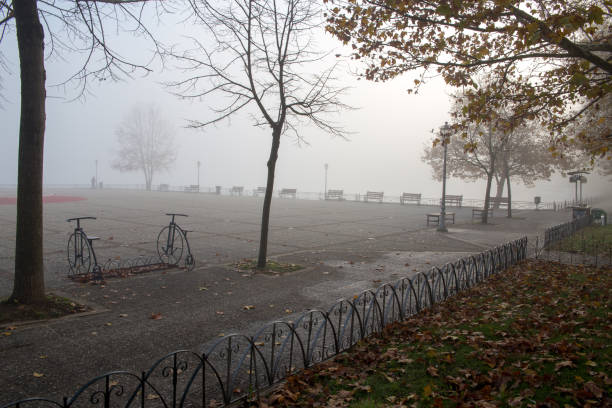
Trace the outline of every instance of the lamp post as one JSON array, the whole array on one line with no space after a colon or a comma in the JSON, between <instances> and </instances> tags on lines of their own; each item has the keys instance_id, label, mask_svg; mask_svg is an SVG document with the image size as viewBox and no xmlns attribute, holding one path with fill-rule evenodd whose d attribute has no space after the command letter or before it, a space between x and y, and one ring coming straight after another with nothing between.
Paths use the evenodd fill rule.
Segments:
<instances>
[{"instance_id":1,"label":"lamp post","mask_svg":"<svg viewBox=\"0 0 612 408\"><path fill-rule=\"evenodd\" d=\"M445 225L446 205L445 206L446 184L446 172L447 150L447 145L448 145L451 132L451 128L446 121L445 123L440 129L440 135L441 135L444 148L443 165L443 173L442 178L443 184L442 188L441 211L439 219L439 225L436 231L443 232L448 232L448 231Z\"/></svg>"},{"instance_id":2,"label":"lamp post","mask_svg":"<svg viewBox=\"0 0 612 408\"><path fill-rule=\"evenodd\" d=\"M328 167L328 163L325 163L324 166L325 172L325 176L324 193L324 198L327 199L327 179Z\"/></svg>"},{"instance_id":3,"label":"lamp post","mask_svg":"<svg viewBox=\"0 0 612 408\"><path fill-rule=\"evenodd\" d=\"M94 188L98 188L98 161L96 158L95 163L95 181Z\"/></svg>"},{"instance_id":4,"label":"lamp post","mask_svg":"<svg viewBox=\"0 0 612 408\"><path fill-rule=\"evenodd\" d=\"M197 177L198 193L200 190L200 169L201 163L198 159L197 164Z\"/></svg>"}]
</instances>

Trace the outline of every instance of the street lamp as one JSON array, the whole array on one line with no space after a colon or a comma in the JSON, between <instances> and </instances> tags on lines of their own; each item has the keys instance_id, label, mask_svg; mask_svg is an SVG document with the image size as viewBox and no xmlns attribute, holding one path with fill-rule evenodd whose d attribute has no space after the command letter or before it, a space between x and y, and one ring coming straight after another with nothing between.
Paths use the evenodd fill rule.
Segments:
<instances>
[{"instance_id":1,"label":"street lamp","mask_svg":"<svg viewBox=\"0 0 612 408\"><path fill-rule=\"evenodd\" d=\"M197 164L197 177L198 193L200 190L200 169L201 163L198 159Z\"/></svg>"},{"instance_id":2,"label":"street lamp","mask_svg":"<svg viewBox=\"0 0 612 408\"><path fill-rule=\"evenodd\" d=\"M98 161L96 158L95 163L95 181L94 188L97 188L98 186Z\"/></svg>"},{"instance_id":3,"label":"street lamp","mask_svg":"<svg viewBox=\"0 0 612 408\"><path fill-rule=\"evenodd\" d=\"M446 205L445 206L446 186L446 172L447 150L447 146L450 140L451 128L446 121L445 123L440 129L440 134L444 148L443 165L443 173L442 178L443 184L442 188L441 211L439 219L439 225L436 231L443 232L448 232L448 231L445 225Z\"/></svg>"},{"instance_id":4,"label":"street lamp","mask_svg":"<svg viewBox=\"0 0 612 408\"><path fill-rule=\"evenodd\" d=\"M326 162L324 165L325 173L325 177L324 194L324 198L327 199L327 181L328 165Z\"/></svg>"}]
</instances>

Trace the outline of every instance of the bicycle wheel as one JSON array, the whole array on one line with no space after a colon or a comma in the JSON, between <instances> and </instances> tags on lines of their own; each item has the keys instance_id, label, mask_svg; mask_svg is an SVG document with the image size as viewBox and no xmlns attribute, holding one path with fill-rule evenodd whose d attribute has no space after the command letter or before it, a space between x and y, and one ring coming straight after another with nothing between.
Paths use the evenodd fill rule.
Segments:
<instances>
[{"instance_id":1,"label":"bicycle wheel","mask_svg":"<svg viewBox=\"0 0 612 408\"><path fill-rule=\"evenodd\" d=\"M186 267L188 271L192 271L195 267L195 260L192 254L188 252L188 253L185 260L185 267Z\"/></svg>"},{"instance_id":2,"label":"bicycle wheel","mask_svg":"<svg viewBox=\"0 0 612 408\"><path fill-rule=\"evenodd\" d=\"M170 225L163 228L160 232L157 239L157 251L161 262L171 265L178 265L182 257L184 246L184 239L182 231L174 225Z\"/></svg>"},{"instance_id":3,"label":"bicycle wheel","mask_svg":"<svg viewBox=\"0 0 612 408\"><path fill-rule=\"evenodd\" d=\"M85 274L89 273L91 265L91 249L86 235L82 232L74 232L69 238L67 248L67 253L70 272L76 275Z\"/></svg>"}]
</instances>

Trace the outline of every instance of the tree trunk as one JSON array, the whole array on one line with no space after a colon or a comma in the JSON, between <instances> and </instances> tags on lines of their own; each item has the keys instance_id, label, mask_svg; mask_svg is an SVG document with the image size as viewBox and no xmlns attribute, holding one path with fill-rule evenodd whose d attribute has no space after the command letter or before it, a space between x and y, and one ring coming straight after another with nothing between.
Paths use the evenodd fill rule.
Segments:
<instances>
[{"instance_id":1,"label":"tree trunk","mask_svg":"<svg viewBox=\"0 0 612 408\"><path fill-rule=\"evenodd\" d=\"M500 198L501 199L503 195L503 191L506 180L506 179L505 175L501 175L503 176L499 179L497 181L496 195L495 200L493 204L493 208L495 209L499 209L501 202Z\"/></svg>"},{"instance_id":2,"label":"tree trunk","mask_svg":"<svg viewBox=\"0 0 612 408\"><path fill-rule=\"evenodd\" d=\"M45 300L43 257L43 205L42 201L44 137L45 127L45 101L46 97L44 59L44 31L39 19L36 0L20 0L13 3L20 63L21 93L21 105L19 139L17 205L16 237L15 248L15 276L13 292L10 299L17 302L29 304Z\"/></svg>"},{"instance_id":3,"label":"tree trunk","mask_svg":"<svg viewBox=\"0 0 612 408\"><path fill-rule=\"evenodd\" d=\"M489 122L489 145L490 167L487 173L487 178L486 191L484 203L484 210L482 214L482 223L487 225L488 221L488 210L490 207L490 194L492 182L493 177L495 173L495 156L491 153L492 149L492 126Z\"/></svg>"},{"instance_id":4,"label":"tree trunk","mask_svg":"<svg viewBox=\"0 0 612 408\"><path fill-rule=\"evenodd\" d=\"M512 203L511 197L512 199L511 191L510 176L508 171L506 171L507 186L507 190L508 194L507 195L508 199L507 212L507 216L508 218L512 218L512 208L511 201Z\"/></svg>"},{"instance_id":5,"label":"tree trunk","mask_svg":"<svg viewBox=\"0 0 612 408\"><path fill-rule=\"evenodd\" d=\"M268 171L266 189L263 208L261 227L260 244L257 265L259 269L264 268L266 264L267 254L269 219L274 183L275 169L278 156L278 151L280 143L281 127L277 127L273 129L273 137L270 155L267 163Z\"/></svg>"},{"instance_id":6,"label":"tree trunk","mask_svg":"<svg viewBox=\"0 0 612 408\"><path fill-rule=\"evenodd\" d=\"M482 214L482 223L487 225L488 221L488 210L490 207L490 201L489 197L492 183L492 171L490 171L487 175L486 193L485 198L484 206L484 210Z\"/></svg>"}]
</instances>

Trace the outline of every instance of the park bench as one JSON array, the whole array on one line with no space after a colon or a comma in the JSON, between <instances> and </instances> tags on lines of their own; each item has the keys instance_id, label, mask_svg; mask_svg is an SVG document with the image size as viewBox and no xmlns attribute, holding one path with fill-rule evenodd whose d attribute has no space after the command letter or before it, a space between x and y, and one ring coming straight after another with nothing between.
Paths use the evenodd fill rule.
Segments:
<instances>
[{"instance_id":1,"label":"park bench","mask_svg":"<svg viewBox=\"0 0 612 408\"><path fill-rule=\"evenodd\" d=\"M242 186L233 186L230 190L230 194L232 195L237 194L235 195L241 196L243 192L244 187Z\"/></svg>"},{"instance_id":2,"label":"park bench","mask_svg":"<svg viewBox=\"0 0 612 408\"><path fill-rule=\"evenodd\" d=\"M408 202L416 202L418 206L419 204L420 206L421 198L421 194L411 193L403 193L400 198L400 204L403 205L407 203Z\"/></svg>"},{"instance_id":3,"label":"park bench","mask_svg":"<svg viewBox=\"0 0 612 408\"><path fill-rule=\"evenodd\" d=\"M482 219L483 213L486 211L482 208L473 208L472 211L472 222L475 218ZM489 208L488 211L488 217L493 217L493 208Z\"/></svg>"},{"instance_id":4,"label":"park bench","mask_svg":"<svg viewBox=\"0 0 612 408\"><path fill-rule=\"evenodd\" d=\"M441 217L441 213L430 213L426 215L427 219L427 224L429 227L430 223L430 222L434 222L436 226L437 225L439 224L439 218ZM453 212L446 212L445 215L445 221L452 221L453 225L455 222L455 213Z\"/></svg>"},{"instance_id":5,"label":"park bench","mask_svg":"<svg viewBox=\"0 0 612 408\"><path fill-rule=\"evenodd\" d=\"M199 185L191 185L189 186L185 186L184 189L185 192L195 193L199 192Z\"/></svg>"},{"instance_id":6,"label":"park bench","mask_svg":"<svg viewBox=\"0 0 612 408\"><path fill-rule=\"evenodd\" d=\"M326 195L325 198L327 200L332 200L336 199L339 200L339 201L344 199L343 194L343 190L328 190Z\"/></svg>"},{"instance_id":7,"label":"park bench","mask_svg":"<svg viewBox=\"0 0 612 408\"><path fill-rule=\"evenodd\" d=\"M508 206L508 197L501 197L498 199L495 197L489 197L490 206L500 208L507 208Z\"/></svg>"},{"instance_id":8,"label":"park bench","mask_svg":"<svg viewBox=\"0 0 612 408\"><path fill-rule=\"evenodd\" d=\"M266 187L257 187L257 188L253 190L253 196L257 197L258 196L261 194L261 195L265 195L266 191Z\"/></svg>"},{"instance_id":9,"label":"park bench","mask_svg":"<svg viewBox=\"0 0 612 408\"><path fill-rule=\"evenodd\" d=\"M449 206L453 206L453 205L460 208L462 207L462 203L463 197L462 195L446 195L445 198L445 204Z\"/></svg>"},{"instance_id":10,"label":"park bench","mask_svg":"<svg viewBox=\"0 0 612 408\"><path fill-rule=\"evenodd\" d=\"M366 202L373 201L377 201L382 204L383 200L384 192L379 192L367 191L366 196L365 194L364 201Z\"/></svg>"},{"instance_id":11,"label":"park bench","mask_svg":"<svg viewBox=\"0 0 612 408\"><path fill-rule=\"evenodd\" d=\"M280 190L279 196L282 198L288 198L290 197L295 199L297 194L297 189L292 189L284 188Z\"/></svg>"}]
</instances>

